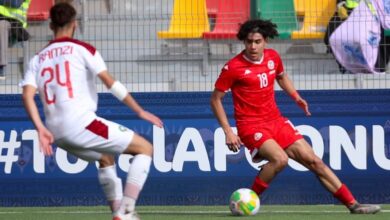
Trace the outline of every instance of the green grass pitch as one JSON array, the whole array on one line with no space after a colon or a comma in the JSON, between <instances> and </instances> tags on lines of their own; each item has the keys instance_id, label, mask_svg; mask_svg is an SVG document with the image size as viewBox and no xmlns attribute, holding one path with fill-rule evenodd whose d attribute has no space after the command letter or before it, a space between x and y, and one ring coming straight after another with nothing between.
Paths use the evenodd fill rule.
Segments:
<instances>
[{"instance_id":1,"label":"green grass pitch","mask_svg":"<svg viewBox=\"0 0 390 220\"><path fill-rule=\"evenodd\" d=\"M138 212L142 220L193 220L200 219L211 220L240 219L247 220L251 219L266 220L342 220L346 219L359 220L390 220L390 205L382 205L382 211L374 215L351 215L342 205L262 205L258 215L246 217L237 217L231 215L228 206L143 206L137 207ZM106 206L99 206L89 207L82 206L78 207L0 207L0 219L31 220L94 220L110 220L111 216Z\"/></svg>"}]
</instances>

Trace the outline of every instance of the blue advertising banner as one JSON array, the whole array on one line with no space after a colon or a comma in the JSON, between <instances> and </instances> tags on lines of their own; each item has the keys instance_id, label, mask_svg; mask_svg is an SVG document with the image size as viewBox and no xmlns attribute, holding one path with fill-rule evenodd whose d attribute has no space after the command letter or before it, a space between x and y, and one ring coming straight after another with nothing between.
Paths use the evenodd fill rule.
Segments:
<instances>
[{"instance_id":1,"label":"blue advertising banner","mask_svg":"<svg viewBox=\"0 0 390 220\"><path fill-rule=\"evenodd\" d=\"M125 125L150 140L154 147L154 155L151 171L139 201L139 205L220 205L227 204L230 194L237 188L250 187L260 165L251 162L249 153L244 147L237 153L230 152L225 145L225 135L210 110L209 103L210 93L203 92L191 93L137 93L133 95L142 106L161 117L164 122L164 128L160 129L138 118L126 107L110 94L100 94L98 115ZM309 102L312 117L306 117L300 108L288 97L281 92L277 92L277 100L281 110L312 145L316 154L328 164L361 202L378 203L390 203L390 178L390 90L342 90L340 91L302 91L301 95ZM97 180L97 164L85 162L70 155L60 148L56 148L54 156L46 157L40 152L37 134L24 111L20 95L1 95L0 100L0 206L51 206L74 205L102 205L106 202ZM271 183L270 188L261 196L262 204L329 204L338 203L329 192L324 189L312 173L293 161L289 161L289 166ZM121 155L117 159L118 174L125 180L132 156ZM232 101L229 94L224 103L232 126L234 126Z\"/></svg>"}]
</instances>

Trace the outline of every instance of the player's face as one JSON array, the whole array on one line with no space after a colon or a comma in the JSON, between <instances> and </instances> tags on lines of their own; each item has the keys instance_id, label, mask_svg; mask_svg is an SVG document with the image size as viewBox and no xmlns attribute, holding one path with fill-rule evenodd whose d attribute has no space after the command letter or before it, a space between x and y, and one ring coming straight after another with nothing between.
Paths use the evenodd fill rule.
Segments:
<instances>
[{"instance_id":1,"label":"player's face","mask_svg":"<svg viewBox=\"0 0 390 220\"><path fill-rule=\"evenodd\" d=\"M259 61L262 57L264 49L266 45L266 41L262 35L263 34L257 33L249 33L247 38L248 39L244 40L245 48L245 53L248 58L254 61Z\"/></svg>"}]
</instances>

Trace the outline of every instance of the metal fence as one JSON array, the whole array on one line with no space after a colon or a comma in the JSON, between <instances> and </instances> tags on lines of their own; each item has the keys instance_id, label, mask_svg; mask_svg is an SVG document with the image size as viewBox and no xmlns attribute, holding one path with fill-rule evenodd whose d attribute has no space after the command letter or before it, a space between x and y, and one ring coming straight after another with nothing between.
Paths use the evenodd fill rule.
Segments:
<instances>
[{"instance_id":1,"label":"metal fence","mask_svg":"<svg viewBox=\"0 0 390 220\"><path fill-rule=\"evenodd\" d=\"M73 2L79 13L80 27L76 33L76 38L90 43L96 47L102 54L112 75L126 84L129 90L135 92L194 91L211 91L221 68L225 62L243 49L243 44L234 38L224 37L220 39L206 39L201 36L170 37L162 36L159 32L171 32L175 5L180 2L191 6L180 6L184 12L177 17L182 18L182 24L188 28L199 16L205 4L207 14L206 31L212 32L218 26L218 16L233 17L243 15L242 7L235 7L236 11L227 16L218 14L218 5L213 6L215 10L211 14L212 4L219 1L196 0L77 0ZM297 89L306 90L341 89L375 89L388 88L390 84L389 74L355 74L341 73L334 57L329 54L321 36L314 39L294 39L290 38L270 40L268 46L279 51L284 62L286 71L293 80ZM19 83L28 60L38 51L45 46L52 37L49 27L49 19L40 21L31 21L28 28L31 37L29 41L12 44L8 47L9 61L7 66L5 79L0 81L0 92L4 94L20 93ZM298 31L305 27L305 16L295 4L295 12ZM247 1L251 17L260 12L253 8L265 1L276 2L280 1L265 0L253 1ZM274 8L275 13L283 14L288 13L281 8ZM99 83L99 91L104 92L105 88ZM225 0L223 4L229 4L236 0ZM315 2L332 2L332 0L318 0ZM305 0L290 0L296 4ZM189 31L199 31L199 27L194 28ZM189 7L193 12L185 12ZM206 25L197 21L196 25Z\"/></svg>"}]
</instances>

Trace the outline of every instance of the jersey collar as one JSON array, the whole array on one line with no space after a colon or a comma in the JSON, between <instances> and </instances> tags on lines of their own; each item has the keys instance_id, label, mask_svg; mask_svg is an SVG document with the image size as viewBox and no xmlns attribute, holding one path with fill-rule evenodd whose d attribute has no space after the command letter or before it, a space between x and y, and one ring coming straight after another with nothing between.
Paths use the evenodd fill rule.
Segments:
<instances>
[{"instance_id":1,"label":"jersey collar","mask_svg":"<svg viewBox=\"0 0 390 220\"><path fill-rule=\"evenodd\" d=\"M245 51L242 52L242 57L247 61L253 64L261 64L263 62L264 56L264 51L261 58L259 61L254 61L250 59L247 57L246 58Z\"/></svg>"}]
</instances>

